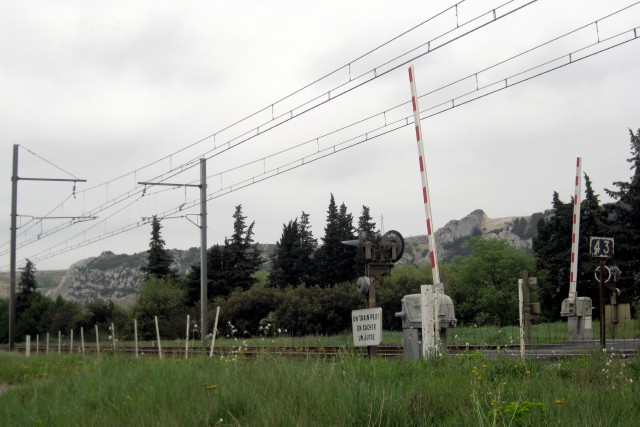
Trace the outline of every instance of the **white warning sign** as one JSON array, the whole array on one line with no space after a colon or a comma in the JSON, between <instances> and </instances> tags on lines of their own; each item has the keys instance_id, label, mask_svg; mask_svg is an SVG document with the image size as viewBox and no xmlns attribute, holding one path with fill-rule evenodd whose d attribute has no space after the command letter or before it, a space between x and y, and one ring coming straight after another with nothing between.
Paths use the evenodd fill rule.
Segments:
<instances>
[{"instance_id":1,"label":"white warning sign","mask_svg":"<svg viewBox=\"0 0 640 427\"><path fill-rule=\"evenodd\" d=\"M382 332L382 308L380 307L367 309L352 311L352 322L353 330L354 346L375 346L380 345Z\"/></svg>"}]
</instances>

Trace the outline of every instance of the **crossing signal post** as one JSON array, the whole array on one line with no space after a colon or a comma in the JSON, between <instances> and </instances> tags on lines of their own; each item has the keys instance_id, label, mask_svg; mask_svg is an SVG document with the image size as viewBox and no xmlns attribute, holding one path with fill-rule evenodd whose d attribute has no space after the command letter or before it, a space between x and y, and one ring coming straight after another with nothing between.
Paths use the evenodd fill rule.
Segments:
<instances>
[{"instance_id":1,"label":"crossing signal post","mask_svg":"<svg viewBox=\"0 0 640 427\"><path fill-rule=\"evenodd\" d=\"M355 240L342 241L342 243L347 245L356 246L362 255L365 261L365 276L359 278L356 283L357 290L361 293L367 296L367 305L368 309L373 309L377 307L376 296L376 278L389 273L394 264L402 257L404 250L404 241L402 235L398 232L394 230L390 230L382 236L379 242L368 240L363 236ZM370 357L377 355L377 345L370 345L368 348L368 353Z\"/></svg>"},{"instance_id":2,"label":"crossing signal post","mask_svg":"<svg viewBox=\"0 0 640 427\"><path fill-rule=\"evenodd\" d=\"M605 263L606 259L612 257L614 252L614 239L606 237L591 237L589 247L591 256L600 259L600 265L597 273L599 277L600 287L600 305L599 309L600 319L600 342L603 349L606 348L605 323L605 284L609 278L605 277L605 270L610 271L606 268Z\"/></svg>"}]
</instances>

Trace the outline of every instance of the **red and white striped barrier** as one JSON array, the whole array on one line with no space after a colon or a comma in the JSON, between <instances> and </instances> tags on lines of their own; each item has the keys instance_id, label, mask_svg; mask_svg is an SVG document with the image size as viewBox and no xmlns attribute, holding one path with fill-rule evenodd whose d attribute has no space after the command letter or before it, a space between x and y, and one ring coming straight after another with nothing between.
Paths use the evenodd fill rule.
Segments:
<instances>
[{"instance_id":1,"label":"red and white striped barrier","mask_svg":"<svg viewBox=\"0 0 640 427\"><path fill-rule=\"evenodd\" d=\"M579 243L580 221L581 194L581 174L582 164L581 157L578 157L576 166L575 189L575 194L573 200L572 242L571 251L570 283L569 290L569 299L575 299L577 296L577 273L578 255Z\"/></svg>"},{"instance_id":2,"label":"red and white striped barrier","mask_svg":"<svg viewBox=\"0 0 640 427\"><path fill-rule=\"evenodd\" d=\"M433 224L431 212L431 205L429 193L422 135L418 103L418 99L415 81L415 74L413 64L409 68L409 77L411 89L415 128L419 159L419 165L421 174L422 190L426 221L428 241L430 250L429 255L431 263L433 281L434 285L440 283L439 272L437 258L435 238L433 234Z\"/></svg>"}]
</instances>

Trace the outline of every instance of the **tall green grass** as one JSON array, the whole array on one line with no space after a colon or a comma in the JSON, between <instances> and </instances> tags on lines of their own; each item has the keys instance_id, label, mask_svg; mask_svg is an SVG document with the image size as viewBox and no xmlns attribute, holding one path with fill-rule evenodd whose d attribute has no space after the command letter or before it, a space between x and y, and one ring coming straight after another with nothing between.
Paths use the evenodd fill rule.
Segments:
<instances>
[{"instance_id":1,"label":"tall green grass","mask_svg":"<svg viewBox=\"0 0 640 427\"><path fill-rule=\"evenodd\" d=\"M4 426L44 425L49 426L180 426L249 425L271 426L454 425L635 425L640 417L640 358L627 359L609 353L598 352L593 355L550 362L529 359L526 365L509 358L489 359L479 353L445 357L431 361L410 362L360 358L346 352L333 360L315 359L289 359L272 356L252 359L195 357L188 360L110 356L92 357L51 355L27 358L16 354L0 354L0 423Z\"/></svg>"}]
</instances>

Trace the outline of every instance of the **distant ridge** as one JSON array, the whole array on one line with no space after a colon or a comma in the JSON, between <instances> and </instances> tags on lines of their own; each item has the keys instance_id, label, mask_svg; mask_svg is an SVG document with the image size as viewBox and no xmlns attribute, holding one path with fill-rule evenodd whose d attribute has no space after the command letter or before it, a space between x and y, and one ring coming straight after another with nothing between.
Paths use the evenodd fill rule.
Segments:
<instances>
[{"instance_id":1,"label":"distant ridge","mask_svg":"<svg viewBox=\"0 0 640 427\"><path fill-rule=\"evenodd\" d=\"M537 235L537 222L544 214L538 213L529 216L509 217L495 219L488 217L483 210L478 209L459 220L452 220L436 231L435 236L437 248L438 262L444 262L451 261L454 257L467 255L470 251L467 242L470 238L478 236L489 239L500 239L506 241L517 249L526 250L532 250L532 238ZM405 252L403 256L404 262L411 263L419 266L428 262L429 247L427 235L405 237Z\"/></svg>"}]
</instances>

